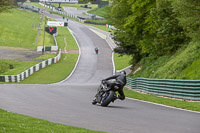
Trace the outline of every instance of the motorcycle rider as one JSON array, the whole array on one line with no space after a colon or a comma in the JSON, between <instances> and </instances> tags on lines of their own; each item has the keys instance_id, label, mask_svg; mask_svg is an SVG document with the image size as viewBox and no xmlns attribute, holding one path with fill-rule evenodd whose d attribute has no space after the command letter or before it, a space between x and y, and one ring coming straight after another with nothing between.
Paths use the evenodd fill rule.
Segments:
<instances>
[{"instance_id":1,"label":"motorcycle rider","mask_svg":"<svg viewBox=\"0 0 200 133\"><path fill-rule=\"evenodd\" d=\"M95 50L96 54L98 54L99 48L96 47Z\"/></svg>"},{"instance_id":2,"label":"motorcycle rider","mask_svg":"<svg viewBox=\"0 0 200 133\"><path fill-rule=\"evenodd\" d=\"M113 87L117 84L119 88L118 91L119 95L117 97L113 97L115 98L111 101L113 102L117 99L124 100L125 98L124 91L123 93L123 88L126 84L126 73L124 70L122 71L118 74L112 76L105 79L104 80L108 87ZM115 79L115 81L113 81L115 82L107 81L111 79ZM94 99L92 103L92 104L96 104L97 103Z\"/></svg>"}]
</instances>

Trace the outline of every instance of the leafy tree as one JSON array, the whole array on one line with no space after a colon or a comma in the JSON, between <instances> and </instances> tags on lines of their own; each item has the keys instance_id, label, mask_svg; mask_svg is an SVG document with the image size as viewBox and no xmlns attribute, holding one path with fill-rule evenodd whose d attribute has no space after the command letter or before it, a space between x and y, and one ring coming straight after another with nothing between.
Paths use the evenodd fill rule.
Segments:
<instances>
[{"instance_id":1,"label":"leafy tree","mask_svg":"<svg viewBox=\"0 0 200 133\"><path fill-rule=\"evenodd\" d=\"M114 0L113 3L113 7L111 13L111 19L113 23L113 25L119 30L116 30L115 35L115 40L119 42L119 46L123 49L125 53L133 56L133 63L137 62L144 56L141 51L140 42L143 38L144 30L146 26L146 22L145 20L150 13L150 9L154 7L156 1L154 0Z\"/></svg>"},{"instance_id":2,"label":"leafy tree","mask_svg":"<svg viewBox=\"0 0 200 133\"><path fill-rule=\"evenodd\" d=\"M180 23L184 28L187 32L187 35L193 39L195 40L200 38L199 36L200 34L200 0L172 0L172 4L174 8L174 11L178 13L178 19Z\"/></svg>"},{"instance_id":3,"label":"leafy tree","mask_svg":"<svg viewBox=\"0 0 200 133\"><path fill-rule=\"evenodd\" d=\"M168 0L157 0L156 5L156 7L151 9L150 11L150 15L145 19L146 23L146 28L145 26L143 37L144 35L143 40L140 41L140 45L142 48L142 52L147 53L149 53L157 56L170 54L171 53L175 51L182 46L187 39L184 33L183 27L179 26L179 23L177 19L176 20L177 14L173 12L173 9L170 1Z\"/></svg>"}]
</instances>

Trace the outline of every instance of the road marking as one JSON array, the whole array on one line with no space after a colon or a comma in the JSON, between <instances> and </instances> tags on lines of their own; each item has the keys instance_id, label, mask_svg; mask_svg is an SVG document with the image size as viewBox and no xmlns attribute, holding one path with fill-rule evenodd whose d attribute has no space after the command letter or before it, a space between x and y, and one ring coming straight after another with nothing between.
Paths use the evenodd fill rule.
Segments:
<instances>
[{"instance_id":1,"label":"road marking","mask_svg":"<svg viewBox=\"0 0 200 133\"><path fill-rule=\"evenodd\" d=\"M95 33L103 39L106 39L107 36L93 29L89 28L89 29Z\"/></svg>"},{"instance_id":2,"label":"road marking","mask_svg":"<svg viewBox=\"0 0 200 133\"><path fill-rule=\"evenodd\" d=\"M151 102L142 100L140 100L132 98L126 97L126 99L133 100L134 101L138 101L142 102L156 105L165 107L174 109L188 112L192 113L196 113L200 114L200 112L196 111L194 111L183 109L170 106L156 103Z\"/></svg>"}]
</instances>

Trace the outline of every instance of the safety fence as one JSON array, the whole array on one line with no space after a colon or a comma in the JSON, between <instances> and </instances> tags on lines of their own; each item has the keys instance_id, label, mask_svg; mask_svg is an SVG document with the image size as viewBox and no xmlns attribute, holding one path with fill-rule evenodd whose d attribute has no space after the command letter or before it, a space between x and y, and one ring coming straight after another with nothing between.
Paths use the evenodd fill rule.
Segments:
<instances>
[{"instance_id":1,"label":"safety fence","mask_svg":"<svg viewBox=\"0 0 200 133\"><path fill-rule=\"evenodd\" d=\"M146 92L144 93L152 94L169 97L174 98L184 99L189 100L200 100L200 80L183 80L165 79L158 79L140 78L133 79L131 78L127 78L127 87L137 91Z\"/></svg>"},{"instance_id":2,"label":"safety fence","mask_svg":"<svg viewBox=\"0 0 200 133\"><path fill-rule=\"evenodd\" d=\"M17 75L0 75L0 82L19 82L23 80L31 75L36 72L52 64L56 63L60 60L61 56L61 49L60 49L57 56L53 58L51 58L47 60L41 62L35 65L21 73Z\"/></svg>"}]
</instances>

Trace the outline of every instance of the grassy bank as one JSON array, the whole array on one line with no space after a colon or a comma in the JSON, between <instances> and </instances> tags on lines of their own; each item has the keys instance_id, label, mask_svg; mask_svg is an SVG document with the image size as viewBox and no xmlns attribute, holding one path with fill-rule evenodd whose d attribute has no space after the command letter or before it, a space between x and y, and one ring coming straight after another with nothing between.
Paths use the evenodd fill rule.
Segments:
<instances>
[{"instance_id":1,"label":"grassy bank","mask_svg":"<svg viewBox=\"0 0 200 133\"><path fill-rule=\"evenodd\" d=\"M38 63L39 62L29 61L23 61L7 60L2 60L4 59L0 60L0 75L16 75L26 70L26 68L29 68Z\"/></svg>"},{"instance_id":2,"label":"grassy bank","mask_svg":"<svg viewBox=\"0 0 200 133\"><path fill-rule=\"evenodd\" d=\"M58 63L54 64L49 66L44 69L40 70L40 71L33 74L33 75L26 79L20 82L20 84L46 84L55 83L64 80L72 71L74 67L78 57L78 54L62 54L61 59Z\"/></svg>"},{"instance_id":3,"label":"grassy bank","mask_svg":"<svg viewBox=\"0 0 200 133\"><path fill-rule=\"evenodd\" d=\"M124 90L126 96L129 97L136 99L147 101L160 104L166 105L179 108L195 111L199 111L200 113L200 102L194 102L179 100L171 99L167 98L159 97L155 95L146 94L142 94L135 91L129 90Z\"/></svg>"},{"instance_id":4,"label":"grassy bank","mask_svg":"<svg viewBox=\"0 0 200 133\"><path fill-rule=\"evenodd\" d=\"M12 9L5 13L1 13L0 22L1 23L0 27L2 31L0 33L0 46L19 47L23 48L27 48L36 49L37 46L42 46L43 44L43 38L44 20L46 19L43 19L43 22L42 22L40 34L37 39L37 42L35 41L37 36L39 25L42 16L40 14L24 10ZM52 36L51 35L46 33L45 40L45 44L46 46L50 46L54 45Z\"/></svg>"},{"instance_id":5,"label":"grassy bank","mask_svg":"<svg viewBox=\"0 0 200 133\"><path fill-rule=\"evenodd\" d=\"M0 46L18 47L29 48L36 48L36 45L34 45L37 33L37 25L39 25L40 19L40 15L36 13L32 12L28 12L23 10L13 9L12 10L8 10L10 11L6 13L1 13L0 22L1 23L0 26L1 30L0 35Z\"/></svg>"},{"instance_id":6,"label":"grassy bank","mask_svg":"<svg viewBox=\"0 0 200 133\"><path fill-rule=\"evenodd\" d=\"M53 123L45 120L42 120L26 116L9 112L5 111L0 109L0 132L13 133L52 133L104 133L85 129L81 128L71 127L73 126L68 126L60 124Z\"/></svg>"},{"instance_id":7,"label":"grassy bank","mask_svg":"<svg viewBox=\"0 0 200 133\"><path fill-rule=\"evenodd\" d=\"M136 73L131 75L132 78L141 77L150 78L169 79L187 79L198 80L200 79L200 75L199 71L200 71L199 67L200 59L200 54L199 49L200 51L199 42L190 42L190 44L184 47L171 56L162 56L156 59L152 57L145 58L138 64L143 67L142 68L142 69Z\"/></svg>"},{"instance_id":8,"label":"grassy bank","mask_svg":"<svg viewBox=\"0 0 200 133\"><path fill-rule=\"evenodd\" d=\"M125 55L120 55L116 53L114 55L115 68L116 70L120 70L125 68L129 66L130 66L131 56Z\"/></svg>"},{"instance_id":9,"label":"grassy bank","mask_svg":"<svg viewBox=\"0 0 200 133\"><path fill-rule=\"evenodd\" d=\"M89 11L88 12L88 13L95 14L102 17L106 18L110 18L111 7L109 6L105 6L101 8L96 8Z\"/></svg>"}]
</instances>

